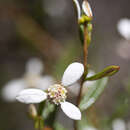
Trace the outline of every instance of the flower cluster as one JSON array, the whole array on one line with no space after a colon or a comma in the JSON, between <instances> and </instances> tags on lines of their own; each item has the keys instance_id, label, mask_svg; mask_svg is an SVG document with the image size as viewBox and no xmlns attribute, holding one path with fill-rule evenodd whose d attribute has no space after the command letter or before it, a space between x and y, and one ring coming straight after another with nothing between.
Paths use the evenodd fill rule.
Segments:
<instances>
[{"instance_id":1,"label":"flower cluster","mask_svg":"<svg viewBox=\"0 0 130 130\"><path fill-rule=\"evenodd\" d=\"M67 92L66 87L65 89L62 85L58 84L55 84L51 86L48 88L48 97L50 100L51 101L55 104L57 104L57 105L61 103L59 102L64 102L67 96L67 94L66 96Z\"/></svg>"}]
</instances>

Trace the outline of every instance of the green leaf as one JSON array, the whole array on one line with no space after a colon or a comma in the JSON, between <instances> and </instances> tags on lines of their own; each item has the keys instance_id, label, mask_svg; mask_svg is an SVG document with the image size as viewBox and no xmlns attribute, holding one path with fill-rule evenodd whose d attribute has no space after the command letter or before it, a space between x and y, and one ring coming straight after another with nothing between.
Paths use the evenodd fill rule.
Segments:
<instances>
[{"instance_id":1,"label":"green leaf","mask_svg":"<svg viewBox=\"0 0 130 130\"><path fill-rule=\"evenodd\" d=\"M111 65L113 66L109 66L107 67L102 71L98 73L93 76L89 77L86 78L85 81L88 80L89 81L101 79L101 78L111 76L118 72L120 68L121 67L117 66Z\"/></svg>"},{"instance_id":2,"label":"green leaf","mask_svg":"<svg viewBox=\"0 0 130 130\"><path fill-rule=\"evenodd\" d=\"M93 126L92 122L89 122L91 121L87 119L90 118L85 114L87 113L82 113L82 119L78 121L77 122L78 130L95 130L97 129Z\"/></svg>"},{"instance_id":3,"label":"green leaf","mask_svg":"<svg viewBox=\"0 0 130 130\"><path fill-rule=\"evenodd\" d=\"M94 85L90 87L88 87L88 89L81 101L79 105L80 110L83 111L90 107L97 99L101 94L106 86L108 79L108 77L104 78L101 79L96 81Z\"/></svg>"},{"instance_id":4,"label":"green leaf","mask_svg":"<svg viewBox=\"0 0 130 130\"><path fill-rule=\"evenodd\" d=\"M48 118L49 114L53 112L55 109L55 105L48 102L46 102L46 106L44 108L42 112L42 116L44 119L44 120Z\"/></svg>"}]
</instances>

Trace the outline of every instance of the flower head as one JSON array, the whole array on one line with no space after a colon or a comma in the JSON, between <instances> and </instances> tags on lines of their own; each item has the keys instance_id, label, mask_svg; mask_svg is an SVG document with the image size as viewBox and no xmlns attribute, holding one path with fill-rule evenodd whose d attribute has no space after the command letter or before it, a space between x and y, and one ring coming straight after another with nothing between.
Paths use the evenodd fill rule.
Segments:
<instances>
[{"instance_id":1,"label":"flower head","mask_svg":"<svg viewBox=\"0 0 130 130\"><path fill-rule=\"evenodd\" d=\"M61 107L61 108L66 115L72 119L76 120L80 120L81 118L81 113L79 109L79 108L72 104L66 101L68 91L67 93L67 91L66 87L71 85L78 81L80 79L84 72L84 68L82 64L80 63L75 62L75 63L70 64L65 71L62 78L61 83L62 84L56 84L52 85L48 88L47 92L42 91L44 90L36 89L26 89L22 91L17 95L16 99L21 102L24 103L28 104L31 103L39 103L45 100L47 100L54 104L62 106Z\"/></svg>"},{"instance_id":2,"label":"flower head","mask_svg":"<svg viewBox=\"0 0 130 130\"><path fill-rule=\"evenodd\" d=\"M60 103L65 101L67 97L67 91L65 87L59 84L55 84L51 86L48 88L48 100L49 98L51 102L54 102L52 103L59 105L57 104L61 104Z\"/></svg>"},{"instance_id":3,"label":"flower head","mask_svg":"<svg viewBox=\"0 0 130 130\"><path fill-rule=\"evenodd\" d=\"M41 75L44 69L44 68L43 64L40 59L36 58L34 58L30 59L27 63L26 66L25 70L26 69L25 73L22 78L17 79L13 80L8 83L3 87L2 92L3 99L7 100L5 101L11 101L9 102L15 101L15 98L18 93L22 90L26 88L39 88L45 90L49 87L48 86L54 83L54 80L51 76L47 75L41 76L43 75Z\"/></svg>"}]
</instances>

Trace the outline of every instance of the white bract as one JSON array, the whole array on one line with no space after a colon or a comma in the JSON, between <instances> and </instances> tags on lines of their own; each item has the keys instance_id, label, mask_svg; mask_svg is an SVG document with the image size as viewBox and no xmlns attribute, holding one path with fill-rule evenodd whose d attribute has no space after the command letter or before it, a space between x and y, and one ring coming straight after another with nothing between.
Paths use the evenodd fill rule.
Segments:
<instances>
[{"instance_id":1,"label":"white bract","mask_svg":"<svg viewBox=\"0 0 130 130\"><path fill-rule=\"evenodd\" d=\"M112 122L112 126L113 130L126 130L126 125L124 120L120 119L116 119Z\"/></svg>"},{"instance_id":2,"label":"white bract","mask_svg":"<svg viewBox=\"0 0 130 130\"><path fill-rule=\"evenodd\" d=\"M118 22L117 27L117 28L119 32L126 40L130 40L130 19L125 18L123 19L122 19Z\"/></svg>"},{"instance_id":3,"label":"white bract","mask_svg":"<svg viewBox=\"0 0 130 130\"><path fill-rule=\"evenodd\" d=\"M45 90L49 87L48 86L54 83L54 81L52 77L48 75L43 76L41 75L44 69L43 63L42 63L40 59L36 58L33 58L29 60L26 65L26 70L24 76L21 78L13 80L6 84L3 88L2 93L2 97L7 101L15 101L15 98L18 93L22 90L28 88L39 88Z\"/></svg>"},{"instance_id":4,"label":"white bract","mask_svg":"<svg viewBox=\"0 0 130 130\"><path fill-rule=\"evenodd\" d=\"M17 95L16 99L21 102L24 103L28 104L29 103L39 103L45 100L46 99L52 103L56 104L61 106L61 108L66 115L72 119L76 120L80 120L81 118L81 113L79 109L79 108L72 104L66 101L67 95L67 89L64 87L70 86L75 83L80 79L84 72L84 66L80 63L75 62L75 63L70 64L65 71L62 78L61 83L62 84L56 84L52 85L49 87L47 92L42 91L44 90L36 89L26 89L22 91Z\"/></svg>"},{"instance_id":5,"label":"white bract","mask_svg":"<svg viewBox=\"0 0 130 130\"><path fill-rule=\"evenodd\" d=\"M91 7L88 1L86 0L84 0L82 4L82 8L83 12L86 16L91 17L93 16ZM82 14L81 11L80 5L78 1L79 0L73 0L76 6L78 17L78 19L80 19Z\"/></svg>"}]
</instances>

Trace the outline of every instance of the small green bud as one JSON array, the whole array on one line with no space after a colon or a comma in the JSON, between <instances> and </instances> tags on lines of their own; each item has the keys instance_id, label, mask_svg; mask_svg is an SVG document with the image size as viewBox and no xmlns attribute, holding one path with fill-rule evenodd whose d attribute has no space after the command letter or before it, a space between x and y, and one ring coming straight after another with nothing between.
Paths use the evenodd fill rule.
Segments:
<instances>
[{"instance_id":1,"label":"small green bud","mask_svg":"<svg viewBox=\"0 0 130 130\"><path fill-rule=\"evenodd\" d=\"M91 42L91 32L88 32L87 37L87 45L89 48L89 46Z\"/></svg>"},{"instance_id":2,"label":"small green bud","mask_svg":"<svg viewBox=\"0 0 130 130\"><path fill-rule=\"evenodd\" d=\"M82 15L79 20L79 24L85 24L83 23L88 22L92 21L92 17L89 17L85 15Z\"/></svg>"},{"instance_id":3,"label":"small green bud","mask_svg":"<svg viewBox=\"0 0 130 130\"><path fill-rule=\"evenodd\" d=\"M92 32L93 26L92 28L92 23L90 21L87 25L87 28L88 32Z\"/></svg>"},{"instance_id":4,"label":"small green bud","mask_svg":"<svg viewBox=\"0 0 130 130\"><path fill-rule=\"evenodd\" d=\"M90 81L101 79L101 78L111 76L118 72L120 68L121 67L117 66L111 65L113 66L109 66L107 67L102 71L93 76L89 77L86 78L85 81L87 80Z\"/></svg>"}]
</instances>

